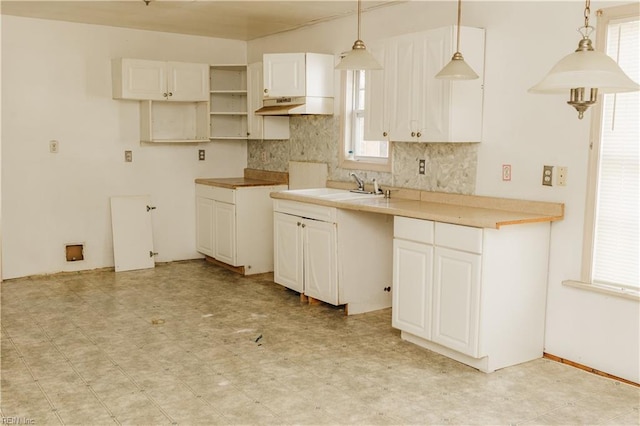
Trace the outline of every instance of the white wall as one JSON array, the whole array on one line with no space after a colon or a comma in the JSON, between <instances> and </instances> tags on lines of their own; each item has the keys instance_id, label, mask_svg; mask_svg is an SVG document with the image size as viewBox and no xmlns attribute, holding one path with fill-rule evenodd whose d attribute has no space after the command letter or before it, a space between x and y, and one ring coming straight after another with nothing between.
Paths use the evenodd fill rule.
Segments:
<instances>
[{"instance_id":1,"label":"white wall","mask_svg":"<svg viewBox=\"0 0 640 426\"><path fill-rule=\"evenodd\" d=\"M157 209L153 214L154 243L158 262L201 257L195 250L194 178L198 177L241 176L246 163L246 143L240 142L175 145L141 145L139 141L139 111L137 102L111 99L110 59L114 57L124 57L206 63L246 63L246 42L23 18L2 15L2 232L3 278L114 266L109 201L110 196L149 194ZM85 243L85 261L66 263L64 247L66 243ZM59 140L59 154L49 154L49 142ZM124 150L133 150L133 163L124 163ZM197 149L206 149L207 161L197 161Z\"/></svg>"},{"instance_id":2,"label":"white wall","mask_svg":"<svg viewBox=\"0 0 640 426\"><path fill-rule=\"evenodd\" d=\"M527 89L539 81L560 58L576 49L579 38L576 29L582 25L584 3L579 1L527 2L523 1L501 2L463 2L463 25L483 27L486 31L485 108L483 141L480 145L476 194L566 203L565 220L553 224L548 289L546 336L546 352L634 381L640 382L639 361L640 310L638 302L561 286L562 279L580 279L590 115L579 121L575 111L567 105L565 97L528 94ZM362 38L365 43L390 36L453 24L456 16L456 2L411 1L362 14ZM263 52L283 52L306 51L337 54L350 48L356 37L356 17L348 17L301 30L248 42L248 61L259 61ZM545 187L541 185L542 165L568 166L567 187ZM501 180L501 164L512 164L513 179L509 183ZM594 25L596 9L621 2L592 2L591 7ZM464 38L461 42L461 52L465 53Z\"/></svg>"}]
</instances>

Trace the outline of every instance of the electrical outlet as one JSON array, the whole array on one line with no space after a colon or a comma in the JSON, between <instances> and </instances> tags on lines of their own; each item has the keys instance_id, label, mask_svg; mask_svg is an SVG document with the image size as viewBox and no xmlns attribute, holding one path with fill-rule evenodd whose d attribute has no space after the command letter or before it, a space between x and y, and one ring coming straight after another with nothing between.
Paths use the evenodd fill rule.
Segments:
<instances>
[{"instance_id":1,"label":"electrical outlet","mask_svg":"<svg viewBox=\"0 0 640 426\"><path fill-rule=\"evenodd\" d=\"M502 167L502 180L505 181L511 181L511 165L509 164L503 164Z\"/></svg>"},{"instance_id":2,"label":"electrical outlet","mask_svg":"<svg viewBox=\"0 0 640 426\"><path fill-rule=\"evenodd\" d=\"M261 154L261 159L262 163L266 163L268 159L267 154L266 150L265 152L264 150Z\"/></svg>"},{"instance_id":3,"label":"electrical outlet","mask_svg":"<svg viewBox=\"0 0 640 426\"><path fill-rule=\"evenodd\" d=\"M50 139L49 144L50 153L58 153L59 151L59 142L56 140L51 140Z\"/></svg>"},{"instance_id":4,"label":"electrical outlet","mask_svg":"<svg viewBox=\"0 0 640 426\"><path fill-rule=\"evenodd\" d=\"M198 157L199 161L204 161L205 159L205 150L203 149L199 149L198 152Z\"/></svg>"},{"instance_id":5,"label":"electrical outlet","mask_svg":"<svg viewBox=\"0 0 640 426\"><path fill-rule=\"evenodd\" d=\"M419 159L419 165L418 172L420 175L424 175L425 173L426 163L425 159Z\"/></svg>"},{"instance_id":6,"label":"electrical outlet","mask_svg":"<svg viewBox=\"0 0 640 426\"><path fill-rule=\"evenodd\" d=\"M553 166L549 166L545 165L544 167L543 165L542 185L547 186L553 186Z\"/></svg>"},{"instance_id":7,"label":"electrical outlet","mask_svg":"<svg viewBox=\"0 0 640 426\"><path fill-rule=\"evenodd\" d=\"M132 151L128 150L125 150L124 156L125 160L125 162L132 162Z\"/></svg>"},{"instance_id":8,"label":"electrical outlet","mask_svg":"<svg viewBox=\"0 0 640 426\"><path fill-rule=\"evenodd\" d=\"M558 186L566 186L567 184L567 179L568 167L564 166L560 166L558 167L557 176L557 182L556 182Z\"/></svg>"}]
</instances>

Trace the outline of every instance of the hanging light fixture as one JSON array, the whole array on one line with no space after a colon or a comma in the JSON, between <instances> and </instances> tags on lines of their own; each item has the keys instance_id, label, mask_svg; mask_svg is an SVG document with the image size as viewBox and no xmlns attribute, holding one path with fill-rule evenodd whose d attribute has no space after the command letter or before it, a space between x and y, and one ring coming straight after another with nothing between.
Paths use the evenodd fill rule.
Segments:
<instances>
[{"instance_id":1,"label":"hanging light fixture","mask_svg":"<svg viewBox=\"0 0 640 426\"><path fill-rule=\"evenodd\" d=\"M478 75L474 71L465 61L460 51L460 32L461 10L461 0L458 0L457 29L456 51L451 60L440 72L436 74L435 78L441 79L458 80L466 80L477 79Z\"/></svg>"},{"instance_id":2,"label":"hanging light fixture","mask_svg":"<svg viewBox=\"0 0 640 426\"><path fill-rule=\"evenodd\" d=\"M379 70L383 68L368 50L367 52L364 42L360 39L361 5L361 0L358 0L358 7L357 16L358 20L357 33L357 40L355 41L351 51L347 54L335 68L339 70Z\"/></svg>"},{"instance_id":3,"label":"hanging light fixture","mask_svg":"<svg viewBox=\"0 0 640 426\"><path fill-rule=\"evenodd\" d=\"M575 52L568 55L559 61L539 83L528 90L532 93L543 93L552 94L570 92L570 100L566 102L578 111L578 118L582 119L586 110L592 105L596 103L598 93L616 93L636 91L640 90L640 86L628 77L613 59L604 53L595 51L589 37L595 28L589 25L590 5L590 0L586 0L584 14L584 27L577 29L582 37ZM584 97L588 93L589 99Z\"/></svg>"}]
</instances>

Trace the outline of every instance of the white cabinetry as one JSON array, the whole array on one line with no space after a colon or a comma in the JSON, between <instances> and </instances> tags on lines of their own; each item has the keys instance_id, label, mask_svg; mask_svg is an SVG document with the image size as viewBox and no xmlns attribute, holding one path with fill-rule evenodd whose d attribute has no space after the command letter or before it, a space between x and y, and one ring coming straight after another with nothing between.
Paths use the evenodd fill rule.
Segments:
<instances>
[{"instance_id":1,"label":"white cabinetry","mask_svg":"<svg viewBox=\"0 0 640 426\"><path fill-rule=\"evenodd\" d=\"M274 203L274 281L310 297L335 305L348 305L347 314L355 314L384 308L391 306L391 295L384 289L389 287L392 279L392 222L388 216L368 213L347 211L318 205L278 199Z\"/></svg>"},{"instance_id":2,"label":"white cabinetry","mask_svg":"<svg viewBox=\"0 0 640 426\"><path fill-rule=\"evenodd\" d=\"M480 357L478 345L481 271L482 229L439 223L435 223L435 243L433 292L432 341L473 357Z\"/></svg>"},{"instance_id":3,"label":"white cabinetry","mask_svg":"<svg viewBox=\"0 0 640 426\"><path fill-rule=\"evenodd\" d=\"M393 326L402 330L402 338L487 372L541 357L543 352L544 324L550 224L546 223L507 226L500 229L483 229L400 217L396 217L394 237Z\"/></svg>"},{"instance_id":4,"label":"white cabinetry","mask_svg":"<svg viewBox=\"0 0 640 426\"><path fill-rule=\"evenodd\" d=\"M184 63L120 58L112 59L113 99L140 100L140 140L144 142L200 142L209 140L208 112L209 106L209 66L205 64Z\"/></svg>"},{"instance_id":5,"label":"white cabinetry","mask_svg":"<svg viewBox=\"0 0 640 426\"><path fill-rule=\"evenodd\" d=\"M221 262L236 267L242 267L246 275L273 271L273 227L272 204L269 196L270 192L288 189L285 185L241 187L234 189L206 185L196 184L196 247L198 251Z\"/></svg>"},{"instance_id":6,"label":"white cabinetry","mask_svg":"<svg viewBox=\"0 0 640 426\"><path fill-rule=\"evenodd\" d=\"M365 132L372 130L387 132L391 141L420 142L481 142L482 128L484 58L484 29L461 27L461 37L464 41L465 59L480 77L476 80L456 81L435 79L435 75L447 64L455 50L455 38L456 26L437 29L394 37L384 41L384 52L378 52L382 47L374 46L372 51L384 64L384 71L368 71L367 86L370 99L366 103L374 106L365 117Z\"/></svg>"},{"instance_id":7,"label":"white cabinetry","mask_svg":"<svg viewBox=\"0 0 640 426\"><path fill-rule=\"evenodd\" d=\"M385 84L385 79L394 80L395 70L395 63L391 60L392 54L386 54L386 43L372 44L368 49L371 53L383 66L383 70L376 70L366 71L365 86L365 107L364 130L364 140L390 141L390 137L392 106L395 105L395 93L389 85Z\"/></svg>"},{"instance_id":8,"label":"white cabinetry","mask_svg":"<svg viewBox=\"0 0 640 426\"><path fill-rule=\"evenodd\" d=\"M263 61L264 66L263 71L264 97L274 98L281 97L333 97L334 60L332 55L311 53L280 53L276 54L263 54Z\"/></svg>"},{"instance_id":9,"label":"white cabinetry","mask_svg":"<svg viewBox=\"0 0 640 426\"><path fill-rule=\"evenodd\" d=\"M118 99L148 100L189 101L207 101L209 89L208 78L208 65L204 64L186 63L120 58L112 60L113 82L113 98Z\"/></svg>"},{"instance_id":10,"label":"white cabinetry","mask_svg":"<svg viewBox=\"0 0 640 426\"><path fill-rule=\"evenodd\" d=\"M201 253L213 257L214 251L214 229L213 231L214 223L214 208L215 202L212 198L208 198L207 194L196 195L196 250Z\"/></svg>"},{"instance_id":11,"label":"white cabinetry","mask_svg":"<svg viewBox=\"0 0 640 426\"><path fill-rule=\"evenodd\" d=\"M300 293L304 293L303 248L303 219L300 217L282 213L276 212L274 214L274 280L275 282Z\"/></svg>"},{"instance_id":12,"label":"white cabinetry","mask_svg":"<svg viewBox=\"0 0 640 426\"><path fill-rule=\"evenodd\" d=\"M417 336L427 339L431 339L431 299L433 276L433 221L422 221L416 222L402 218L396 218L394 222L394 231L393 294L392 325L399 329L408 331Z\"/></svg>"},{"instance_id":13,"label":"white cabinetry","mask_svg":"<svg viewBox=\"0 0 640 426\"><path fill-rule=\"evenodd\" d=\"M337 229L335 223L303 218L277 212L274 215L274 236L275 246L274 281L287 287L313 298L335 305L339 305L338 292L337 249Z\"/></svg>"},{"instance_id":14,"label":"white cabinetry","mask_svg":"<svg viewBox=\"0 0 640 426\"><path fill-rule=\"evenodd\" d=\"M263 71L262 62L249 64L248 69L248 84L249 90L248 94L249 102L249 139L268 140L280 140L289 139L290 135L289 128L289 116L261 116L254 113L263 106Z\"/></svg>"},{"instance_id":15,"label":"white cabinetry","mask_svg":"<svg viewBox=\"0 0 640 426\"><path fill-rule=\"evenodd\" d=\"M246 140L248 136L248 108L247 65L212 65L210 69L210 139L241 139Z\"/></svg>"}]
</instances>

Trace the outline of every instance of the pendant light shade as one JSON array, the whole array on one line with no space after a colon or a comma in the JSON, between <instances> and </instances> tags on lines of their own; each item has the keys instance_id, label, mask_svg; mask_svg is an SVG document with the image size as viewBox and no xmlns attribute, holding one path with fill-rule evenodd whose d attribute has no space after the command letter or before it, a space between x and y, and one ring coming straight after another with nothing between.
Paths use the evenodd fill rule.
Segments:
<instances>
[{"instance_id":1,"label":"pendant light shade","mask_svg":"<svg viewBox=\"0 0 640 426\"><path fill-rule=\"evenodd\" d=\"M441 71L436 74L435 78L453 80L466 80L477 79L478 75L473 70L465 61L460 51L460 32L461 10L461 0L458 0L458 5L457 24L456 51L451 60Z\"/></svg>"},{"instance_id":2,"label":"pendant light shade","mask_svg":"<svg viewBox=\"0 0 640 426\"><path fill-rule=\"evenodd\" d=\"M640 90L640 86L628 77L615 61L604 53L595 51L589 36L594 29L589 24L590 1L587 0L585 8L585 26L579 29L582 37L575 52L568 55L559 61L539 83L529 89L531 93L555 94L562 93L570 93L570 100L566 102L577 110L579 119L582 119L586 110L597 101L598 93L616 93L636 91ZM588 94L588 99L584 96Z\"/></svg>"},{"instance_id":3,"label":"pendant light shade","mask_svg":"<svg viewBox=\"0 0 640 426\"><path fill-rule=\"evenodd\" d=\"M357 39L354 43L351 51L344 56L339 64L335 68L339 70L379 70L383 68L368 50L367 52L364 42L360 38L361 0L358 0L358 9L357 14L358 18Z\"/></svg>"},{"instance_id":4,"label":"pendant light shade","mask_svg":"<svg viewBox=\"0 0 640 426\"><path fill-rule=\"evenodd\" d=\"M539 83L530 89L530 93L564 93L571 88L598 88L600 93L614 93L634 91L640 90L640 86L628 77L613 59L604 53L596 51L592 47L585 50L579 49L560 60ZM592 40L587 39L589 46Z\"/></svg>"},{"instance_id":5,"label":"pendant light shade","mask_svg":"<svg viewBox=\"0 0 640 426\"><path fill-rule=\"evenodd\" d=\"M449 63L434 77L440 79L463 80L477 79L478 75L474 71L464 60L463 56L458 52L456 52Z\"/></svg>"}]
</instances>

